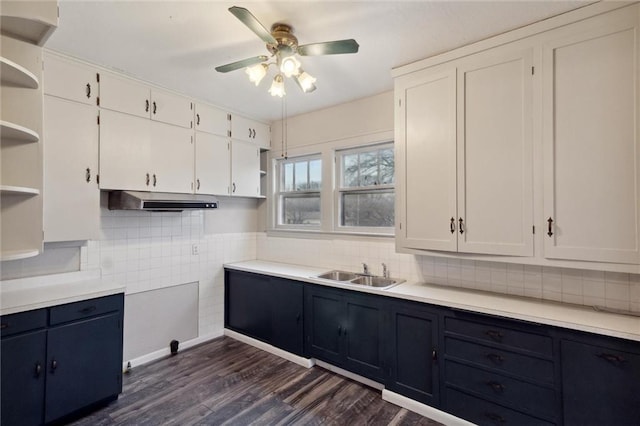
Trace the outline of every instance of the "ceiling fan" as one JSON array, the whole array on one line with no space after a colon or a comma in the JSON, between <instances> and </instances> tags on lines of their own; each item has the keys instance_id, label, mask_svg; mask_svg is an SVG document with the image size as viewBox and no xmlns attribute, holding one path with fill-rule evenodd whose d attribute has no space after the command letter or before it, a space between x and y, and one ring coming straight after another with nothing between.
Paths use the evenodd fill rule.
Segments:
<instances>
[{"instance_id":1,"label":"ceiling fan","mask_svg":"<svg viewBox=\"0 0 640 426\"><path fill-rule=\"evenodd\" d=\"M269 31L245 8L234 6L228 10L266 43L266 47L271 56L262 55L234 62L216 67L216 71L223 73L245 68L250 80L257 86L266 74L269 66L274 64L278 69L278 73L275 77L269 91L272 96L284 97L285 93L283 76L294 79L303 92L307 93L316 90L315 84L316 79L304 71L295 55L304 56L310 56L357 53L359 48L358 43L352 39L341 40L299 45L291 26L283 23L274 23Z\"/></svg>"}]
</instances>

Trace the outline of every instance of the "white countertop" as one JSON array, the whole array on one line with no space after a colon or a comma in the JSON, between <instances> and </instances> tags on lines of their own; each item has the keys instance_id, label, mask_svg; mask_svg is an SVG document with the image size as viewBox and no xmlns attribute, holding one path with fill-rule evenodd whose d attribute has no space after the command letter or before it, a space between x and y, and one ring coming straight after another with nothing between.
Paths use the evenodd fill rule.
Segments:
<instances>
[{"instance_id":1,"label":"white countertop","mask_svg":"<svg viewBox=\"0 0 640 426\"><path fill-rule=\"evenodd\" d=\"M334 287L353 289L365 292L483 313L605 335L640 341L640 317L630 316L596 311L592 308L584 306L559 303L464 289L434 285L425 283L407 282L385 290L355 285L350 285L314 278L317 275L328 271L328 269L256 260L229 264L225 264L226 268L263 274Z\"/></svg>"},{"instance_id":2,"label":"white countertop","mask_svg":"<svg viewBox=\"0 0 640 426\"><path fill-rule=\"evenodd\" d=\"M124 285L117 284L110 281L101 279L99 271L82 271L84 272L69 273L13 280L5 280L0 283L0 314L5 315L47 307L125 292Z\"/></svg>"}]
</instances>

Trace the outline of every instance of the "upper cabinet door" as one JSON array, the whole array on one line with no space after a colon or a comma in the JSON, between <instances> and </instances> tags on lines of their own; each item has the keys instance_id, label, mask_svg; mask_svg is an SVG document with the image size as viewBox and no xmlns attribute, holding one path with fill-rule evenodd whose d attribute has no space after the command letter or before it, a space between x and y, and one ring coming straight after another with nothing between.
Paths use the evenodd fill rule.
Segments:
<instances>
[{"instance_id":1,"label":"upper cabinet door","mask_svg":"<svg viewBox=\"0 0 640 426\"><path fill-rule=\"evenodd\" d=\"M162 123L151 122L151 190L161 192L190 193L194 190L193 180L194 176L194 156L193 131Z\"/></svg>"},{"instance_id":2,"label":"upper cabinet door","mask_svg":"<svg viewBox=\"0 0 640 426\"><path fill-rule=\"evenodd\" d=\"M159 90L153 89L151 93L151 117L153 120L186 128L192 128L194 115L193 104L190 99Z\"/></svg>"},{"instance_id":3,"label":"upper cabinet door","mask_svg":"<svg viewBox=\"0 0 640 426\"><path fill-rule=\"evenodd\" d=\"M260 147L266 149L270 149L270 126L238 115L231 115L231 137L235 139L255 143Z\"/></svg>"},{"instance_id":4,"label":"upper cabinet door","mask_svg":"<svg viewBox=\"0 0 640 426\"><path fill-rule=\"evenodd\" d=\"M456 212L456 70L451 68L443 71L433 70L419 72L397 80L395 88L396 98L396 156L396 202L397 207L396 240L399 247L453 251L457 250L457 241L455 224Z\"/></svg>"},{"instance_id":5,"label":"upper cabinet door","mask_svg":"<svg viewBox=\"0 0 640 426\"><path fill-rule=\"evenodd\" d=\"M97 99L99 95L99 85L97 75L97 70L80 64L76 62L72 62L51 54L45 52L44 57L44 68L43 77L45 94L54 96L90 105L97 105Z\"/></svg>"},{"instance_id":6,"label":"upper cabinet door","mask_svg":"<svg viewBox=\"0 0 640 426\"><path fill-rule=\"evenodd\" d=\"M639 5L634 5L603 16L592 18L558 32L558 37L544 47L543 141L544 145L544 219L544 256L550 258L627 263L638 263L640 259L638 239L640 196L639 164L640 152L638 142L640 114L638 77L640 73L638 63L640 56L638 35Z\"/></svg>"},{"instance_id":7,"label":"upper cabinet door","mask_svg":"<svg viewBox=\"0 0 640 426\"><path fill-rule=\"evenodd\" d=\"M145 85L129 79L119 77L103 72L100 76L100 86L101 90L100 99L100 106L103 108L147 118L151 117L151 95L150 88Z\"/></svg>"},{"instance_id":8,"label":"upper cabinet door","mask_svg":"<svg viewBox=\"0 0 640 426\"><path fill-rule=\"evenodd\" d=\"M203 104L195 104L195 126L196 130L222 136L228 137L230 129L229 114L225 111Z\"/></svg>"},{"instance_id":9,"label":"upper cabinet door","mask_svg":"<svg viewBox=\"0 0 640 426\"><path fill-rule=\"evenodd\" d=\"M533 77L532 68L532 50L510 52L509 47L471 56L458 65L458 124L457 152L458 216L457 220L458 248L459 252L529 256L533 255L533 207L532 100Z\"/></svg>"},{"instance_id":10,"label":"upper cabinet door","mask_svg":"<svg viewBox=\"0 0 640 426\"><path fill-rule=\"evenodd\" d=\"M220 136L202 132L196 132L195 155L195 173L196 177L195 192L201 194L226 195L230 195L230 180L231 176L230 163L230 143L227 137Z\"/></svg>"},{"instance_id":11,"label":"upper cabinet door","mask_svg":"<svg viewBox=\"0 0 640 426\"><path fill-rule=\"evenodd\" d=\"M254 197L260 196L260 157L259 148L252 144L247 142L235 140L231 142L231 160L232 186L231 193L233 196Z\"/></svg>"}]
</instances>

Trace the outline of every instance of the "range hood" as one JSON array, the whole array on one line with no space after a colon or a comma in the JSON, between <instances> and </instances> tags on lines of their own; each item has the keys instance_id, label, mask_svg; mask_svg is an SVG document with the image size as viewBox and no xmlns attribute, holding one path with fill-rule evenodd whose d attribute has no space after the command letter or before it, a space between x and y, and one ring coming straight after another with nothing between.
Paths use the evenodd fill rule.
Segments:
<instances>
[{"instance_id":1,"label":"range hood","mask_svg":"<svg viewBox=\"0 0 640 426\"><path fill-rule=\"evenodd\" d=\"M213 209L218 208L218 201L215 197L208 195L193 194L171 193L145 192L143 191L109 191L108 204L109 210L133 210L156 211L178 211L200 209Z\"/></svg>"}]
</instances>

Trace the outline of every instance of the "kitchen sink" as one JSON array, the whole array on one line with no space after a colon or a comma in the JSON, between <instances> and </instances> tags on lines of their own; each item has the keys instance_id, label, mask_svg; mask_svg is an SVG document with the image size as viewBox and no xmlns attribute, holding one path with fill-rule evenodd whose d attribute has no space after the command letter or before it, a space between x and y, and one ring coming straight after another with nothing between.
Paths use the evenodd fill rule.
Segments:
<instances>
[{"instance_id":1,"label":"kitchen sink","mask_svg":"<svg viewBox=\"0 0 640 426\"><path fill-rule=\"evenodd\" d=\"M381 289L387 289L392 287L405 281L400 279L391 278L380 276L368 275L344 271L334 270L316 276L316 278L339 282L346 284L348 284L373 287Z\"/></svg>"}]
</instances>

